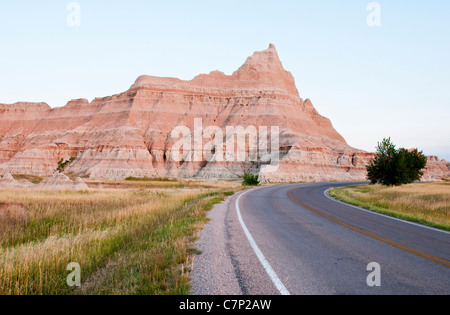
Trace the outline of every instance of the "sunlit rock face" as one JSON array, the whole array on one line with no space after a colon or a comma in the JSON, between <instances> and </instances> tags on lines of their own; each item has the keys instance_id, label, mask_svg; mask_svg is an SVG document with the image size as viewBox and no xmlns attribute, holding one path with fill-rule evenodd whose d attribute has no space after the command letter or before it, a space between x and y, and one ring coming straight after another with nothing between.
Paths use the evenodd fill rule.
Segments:
<instances>
[{"instance_id":1,"label":"sunlit rock face","mask_svg":"<svg viewBox=\"0 0 450 315\"><path fill-rule=\"evenodd\" d=\"M255 53L231 76L218 71L200 75L189 81L148 76L140 76L129 90L120 94L88 101L83 99L70 101L65 107L51 109L46 103L19 103L8 105L0 104L0 173L51 175L58 167L58 162L75 158L64 171L95 179L123 179L129 177L225 178L238 178L246 170L259 173L264 181L273 182L365 180L366 166L373 154L352 148L334 128L329 120L318 113L310 100L301 98L295 84L292 74L284 69L274 46L270 45L267 50ZM277 148L269 144L270 150L279 149L278 160L273 158L270 166L260 159L243 161L230 158L226 153L227 135L226 130L230 127L251 127L259 132L263 127L269 131L265 137L269 142L274 136L270 129L277 126ZM184 153L182 160L173 160L174 148L182 136L172 133L178 126L191 131L192 153ZM207 143L219 136L218 132L206 134L209 127L222 130L224 157L212 160L207 159ZM426 178L441 176L449 166L446 162L433 161ZM196 122L201 122L200 145L195 134ZM251 150L250 139L244 143L245 153L249 154ZM208 153L218 154L218 147ZM264 139L259 133L258 144Z\"/></svg>"}]
</instances>

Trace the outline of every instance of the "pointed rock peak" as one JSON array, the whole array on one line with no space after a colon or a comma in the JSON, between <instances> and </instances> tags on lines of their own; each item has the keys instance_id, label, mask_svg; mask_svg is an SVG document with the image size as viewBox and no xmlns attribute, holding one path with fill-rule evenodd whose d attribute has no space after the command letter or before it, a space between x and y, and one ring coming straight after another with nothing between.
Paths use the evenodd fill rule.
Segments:
<instances>
[{"instance_id":1,"label":"pointed rock peak","mask_svg":"<svg viewBox=\"0 0 450 315\"><path fill-rule=\"evenodd\" d=\"M270 44L268 49L254 53L237 71L233 73L232 77L242 82L257 82L259 88L268 88L272 90L284 91L295 98L300 99L298 91L295 85L295 80L291 73L285 70L281 62L274 44Z\"/></svg>"},{"instance_id":2,"label":"pointed rock peak","mask_svg":"<svg viewBox=\"0 0 450 315\"><path fill-rule=\"evenodd\" d=\"M276 48L274 44L269 44L269 48L266 50L267 52L272 54L275 55L278 60L279 60L278 54Z\"/></svg>"},{"instance_id":3,"label":"pointed rock peak","mask_svg":"<svg viewBox=\"0 0 450 315\"><path fill-rule=\"evenodd\" d=\"M313 105L312 101L309 98L304 101L304 105L305 109L311 113L319 115L317 114L319 114Z\"/></svg>"},{"instance_id":4,"label":"pointed rock peak","mask_svg":"<svg viewBox=\"0 0 450 315\"><path fill-rule=\"evenodd\" d=\"M274 45L270 44L268 49L262 51L256 52L250 57L247 60L240 70L245 68L254 70L265 71L284 70L276 49Z\"/></svg>"}]
</instances>

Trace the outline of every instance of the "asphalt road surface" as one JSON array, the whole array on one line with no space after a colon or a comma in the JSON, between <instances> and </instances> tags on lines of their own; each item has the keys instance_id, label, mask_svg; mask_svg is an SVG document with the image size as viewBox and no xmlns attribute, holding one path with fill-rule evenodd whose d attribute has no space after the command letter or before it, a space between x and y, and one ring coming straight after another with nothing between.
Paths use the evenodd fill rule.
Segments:
<instances>
[{"instance_id":1,"label":"asphalt road surface","mask_svg":"<svg viewBox=\"0 0 450 315\"><path fill-rule=\"evenodd\" d=\"M198 245L203 254L196 257L192 277L193 294L270 295L280 294L291 295L377 295L419 295L423 294L450 295L450 233L380 215L333 200L326 193L329 188L359 183L319 183L315 184L300 184L257 188L239 193L217 207L210 213L211 221L201 233Z\"/></svg>"}]
</instances>

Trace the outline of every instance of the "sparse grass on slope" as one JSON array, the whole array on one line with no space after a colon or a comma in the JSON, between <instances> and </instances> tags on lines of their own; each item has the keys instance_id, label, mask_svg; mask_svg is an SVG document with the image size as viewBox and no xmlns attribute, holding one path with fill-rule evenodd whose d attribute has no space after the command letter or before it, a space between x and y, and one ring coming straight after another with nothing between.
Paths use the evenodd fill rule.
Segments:
<instances>
[{"instance_id":1,"label":"sparse grass on slope","mask_svg":"<svg viewBox=\"0 0 450 315\"><path fill-rule=\"evenodd\" d=\"M38 184L43 181L44 178L42 177L30 175L18 174L14 174L13 176L15 180L26 180L34 184Z\"/></svg>"},{"instance_id":2,"label":"sparse grass on slope","mask_svg":"<svg viewBox=\"0 0 450 315\"><path fill-rule=\"evenodd\" d=\"M446 230L450 230L450 182L443 182L441 183L418 183L396 187L387 187L379 185L371 185L341 188L331 190L330 195L345 202L365 208L380 213Z\"/></svg>"},{"instance_id":3,"label":"sparse grass on slope","mask_svg":"<svg viewBox=\"0 0 450 315\"><path fill-rule=\"evenodd\" d=\"M0 190L0 295L11 294L189 294L189 272L195 250L191 247L197 233L206 221L206 211L232 193L210 190L149 191L145 190L103 190L87 192L61 192L20 190ZM81 264L82 284L80 288L70 288L66 283L69 272L65 269L71 261Z\"/></svg>"}]
</instances>

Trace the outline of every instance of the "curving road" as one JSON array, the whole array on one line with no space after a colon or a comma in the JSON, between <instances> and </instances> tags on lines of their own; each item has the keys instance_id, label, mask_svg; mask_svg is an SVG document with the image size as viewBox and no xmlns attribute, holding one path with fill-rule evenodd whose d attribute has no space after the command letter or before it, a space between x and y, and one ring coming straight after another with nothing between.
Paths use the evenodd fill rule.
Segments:
<instances>
[{"instance_id":1,"label":"curving road","mask_svg":"<svg viewBox=\"0 0 450 315\"><path fill-rule=\"evenodd\" d=\"M194 294L239 294L262 295L285 294L299 295L358 294L431 294L450 295L450 233L380 215L338 202L327 196L326 192L329 188L361 183L317 183L266 187L249 190L232 197L211 212L211 221L201 233L198 247L204 253L197 257L194 265L192 286ZM368 270L369 263L377 263L381 268L380 276L381 286L370 287L366 281L373 269Z\"/></svg>"}]
</instances>

